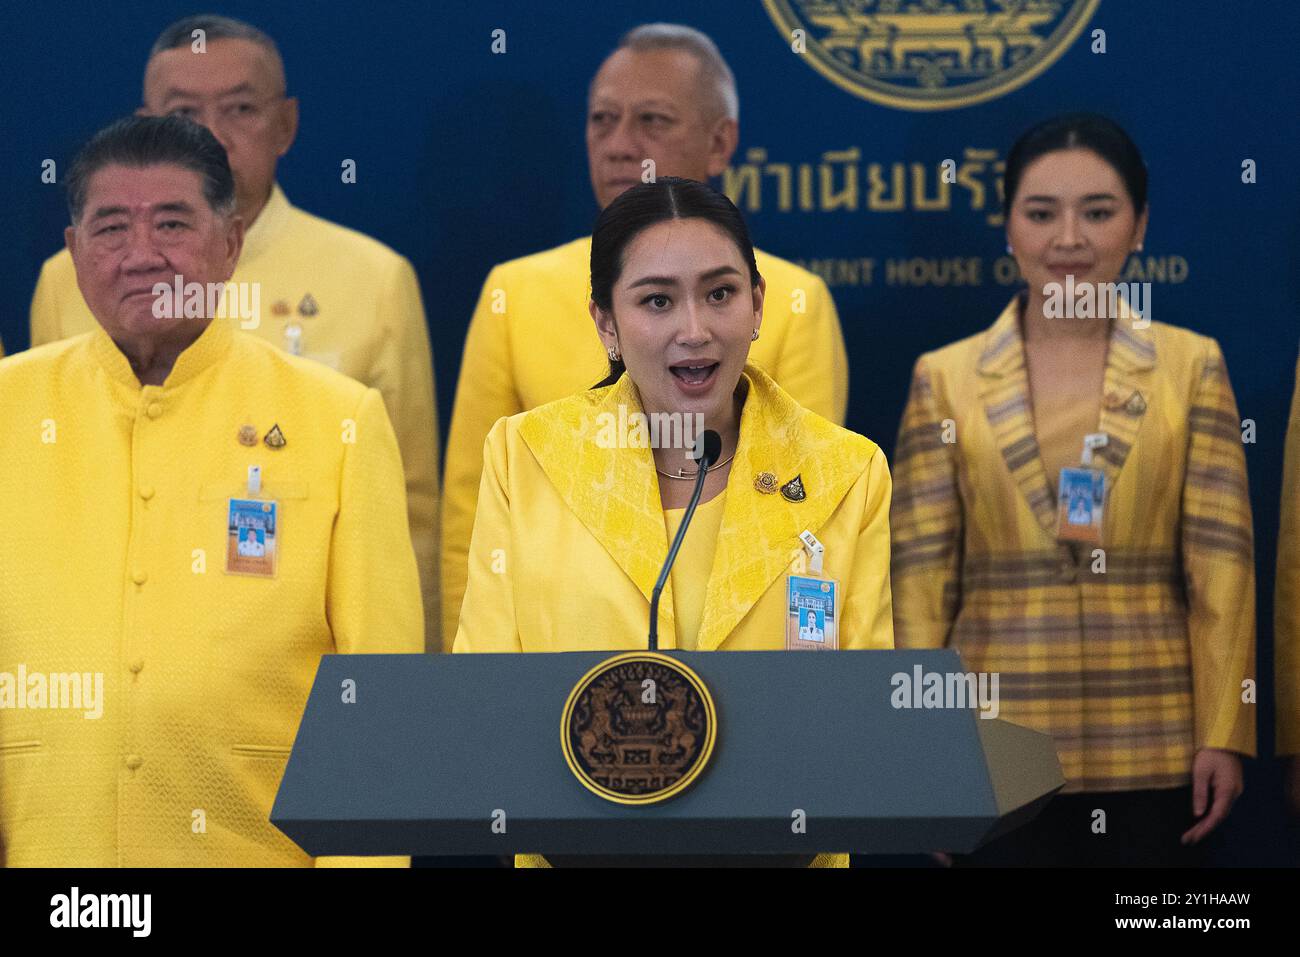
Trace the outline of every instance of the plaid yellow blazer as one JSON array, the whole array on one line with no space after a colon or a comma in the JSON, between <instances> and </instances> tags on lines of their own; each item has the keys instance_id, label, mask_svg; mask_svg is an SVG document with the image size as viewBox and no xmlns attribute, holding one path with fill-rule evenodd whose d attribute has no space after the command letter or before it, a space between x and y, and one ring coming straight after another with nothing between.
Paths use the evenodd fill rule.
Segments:
<instances>
[{"instance_id":1,"label":"plaid yellow blazer","mask_svg":"<svg viewBox=\"0 0 1300 957\"><path fill-rule=\"evenodd\" d=\"M1255 754L1255 703L1243 703L1243 682L1254 675L1254 579L1252 523L1238 413L1219 346L1212 339L1156 322L1141 330L1117 321L1109 343L1099 428L1110 440L1097 454L1107 487L1101 549L1057 543L1055 487L1038 454L1018 312L1014 299L990 329L918 359L896 451L891 515L895 638L898 647L957 647L970 670L999 672L1002 717L1053 735L1070 791L1163 788L1187 784L1195 751L1208 747Z\"/></svg>"}]
</instances>

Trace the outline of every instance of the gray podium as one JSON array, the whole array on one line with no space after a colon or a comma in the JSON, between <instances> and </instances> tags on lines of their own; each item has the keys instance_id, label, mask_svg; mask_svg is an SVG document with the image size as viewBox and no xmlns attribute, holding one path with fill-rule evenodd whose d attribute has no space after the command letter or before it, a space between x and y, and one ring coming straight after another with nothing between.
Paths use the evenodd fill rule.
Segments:
<instances>
[{"instance_id":1,"label":"gray podium","mask_svg":"<svg viewBox=\"0 0 1300 957\"><path fill-rule=\"evenodd\" d=\"M562 713L570 691L588 670L617 652L492 655L333 655L322 658L270 820L309 855L786 855L838 852L870 853L967 852L1030 819L1065 782L1050 737L970 710L895 708L891 702L896 673L965 671L955 650L928 651L748 652L665 652L690 666L710 689L717 708L718 737L710 763L689 790L658 805L631 807L609 802L587 790L568 768L559 742ZM355 681L355 703L343 703L344 681ZM792 825L800 811L806 824L801 834Z\"/></svg>"}]
</instances>

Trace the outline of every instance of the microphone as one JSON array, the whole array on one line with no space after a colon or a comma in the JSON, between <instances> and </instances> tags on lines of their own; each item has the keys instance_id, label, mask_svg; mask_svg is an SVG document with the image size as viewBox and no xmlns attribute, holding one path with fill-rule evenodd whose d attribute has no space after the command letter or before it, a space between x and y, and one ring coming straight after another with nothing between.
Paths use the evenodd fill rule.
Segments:
<instances>
[{"instance_id":1,"label":"microphone","mask_svg":"<svg viewBox=\"0 0 1300 957\"><path fill-rule=\"evenodd\" d=\"M672 567L701 496L708 468L719 460L721 453L721 438L715 430L705 430L697 441L692 456L699 465L693 492L651 595L648 647L652 651L658 651L658 633L657 629L658 609L662 591L666 584Z\"/></svg>"}]
</instances>

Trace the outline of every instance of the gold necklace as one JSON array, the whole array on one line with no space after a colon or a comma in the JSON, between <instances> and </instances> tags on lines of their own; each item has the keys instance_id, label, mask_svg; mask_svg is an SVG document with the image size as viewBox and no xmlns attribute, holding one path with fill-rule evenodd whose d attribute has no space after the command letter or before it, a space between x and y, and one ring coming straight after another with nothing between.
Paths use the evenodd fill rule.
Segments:
<instances>
[{"instance_id":1,"label":"gold necklace","mask_svg":"<svg viewBox=\"0 0 1300 957\"><path fill-rule=\"evenodd\" d=\"M656 465L656 473L672 479L691 480L696 478L699 474L699 469L689 473L679 468L677 475L658 469ZM706 473L717 469L729 463L735 456L735 451L728 458L706 468Z\"/></svg>"}]
</instances>

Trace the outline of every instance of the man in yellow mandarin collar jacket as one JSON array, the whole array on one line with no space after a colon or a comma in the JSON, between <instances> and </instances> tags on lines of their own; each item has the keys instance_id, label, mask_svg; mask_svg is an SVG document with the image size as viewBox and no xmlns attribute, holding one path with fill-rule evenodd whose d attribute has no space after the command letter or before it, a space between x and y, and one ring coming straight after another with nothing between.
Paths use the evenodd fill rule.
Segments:
<instances>
[{"instance_id":1,"label":"man in yellow mandarin collar jacket","mask_svg":"<svg viewBox=\"0 0 1300 957\"><path fill-rule=\"evenodd\" d=\"M286 97L283 66L273 40L249 25L222 17L197 15L168 26L155 45L147 65L142 112L153 115L181 113L210 128L227 150L235 177L239 211L248 230L234 281L259 284L257 323L240 322L247 331L284 350L316 361L380 391L396 434L404 468L410 530L421 575L429 648L439 647L438 576L439 443L432 360L419 285L411 263L380 242L294 207L274 180L277 161L289 148L297 131L297 99ZM35 346L90 331L97 326L78 288L72 262L66 248L45 261L31 305L31 343ZM191 50L193 29L205 30L207 46L201 54ZM225 92L242 86L247 93Z\"/></svg>"},{"instance_id":2,"label":"man in yellow mandarin collar jacket","mask_svg":"<svg viewBox=\"0 0 1300 957\"><path fill-rule=\"evenodd\" d=\"M159 319L152 281L172 271L196 283L224 281L238 254L237 222L201 188L226 166L220 147L201 127L176 119L134 118L125 124L161 124L144 130L118 124L96 137L107 165L89 168L84 216L75 208L71 236L83 288L105 327L0 361L0 521L5 543L0 552L0 862L13 866L311 866L314 861L269 823L269 813L321 654L421 651L421 595L406 522L399 452L379 394L316 363L286 355L222 319ZM243 499L273 518L254 548L237 548L230 501ZM123 166L116 156L139 157L142 141L171 149L165 160ZM180 148L198 158L174 160Z\"/></svg>"},{"instance_id":3,"label":"man in yellow mandarin collar jacket","mask_svg":"<svg viewBox=\"0 0 1300 957\"><path fill-rule=\"evenodd\" d=\"M892 515L895 634L900 648L956 647L972 671L1000 671L1004 718L1053 735L1070 791L1142 790L1188 785L1195 752L1208 748L1255 754L1255 703L1243 701L1243 681L1254 676L1254 565L1252 527L1239 418L1219 346L1211 339L1158 322L1141 329L1116 320L1106 361L1100 428L1109 438L1097 457L1107 483L1101 549L1057 543L1055 493L1038 454L1021 333L1014 299L990 329L924 356L917 363L897 449Z\"/></svg>"},{"instance_id":4,"label":"man in yellow mandarin collar jacket","mask_svg":"<svg viewBox=\"0 0 1300 957\"><path fill-rule=\"evenodd\" d=\"M442 587L444 646L449 648L456 631L467 574L466 563L483 463L483 442L495 421L588 388L606 376L606 357L588 315L590 237L583 237L556 248L495 266L487 277L467 335L448 441L442 527ZM737 145L737 93L730 71L710 39L690 28L658 23L632 31L602 66L593 83L587 133L589 167L598 204L603 207L642 177L644 158L653 158L658 176L675 175L705 181L724 172ZM848 359L834 302L820 277L778 257L756 250L757 266L767 285L762 335L749 355L800 404L837 424L844 422L848 391Z\"/></svg>"}]
</instances>

